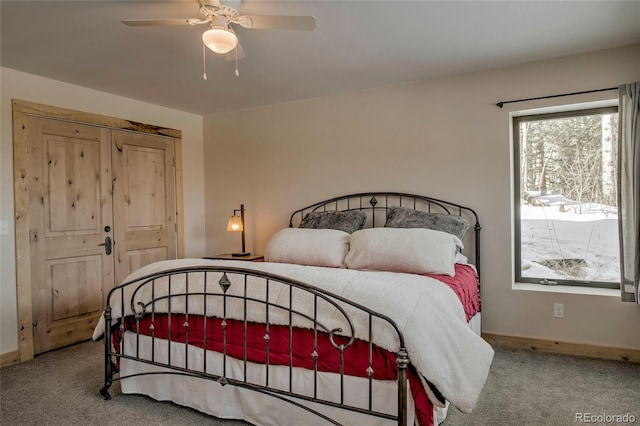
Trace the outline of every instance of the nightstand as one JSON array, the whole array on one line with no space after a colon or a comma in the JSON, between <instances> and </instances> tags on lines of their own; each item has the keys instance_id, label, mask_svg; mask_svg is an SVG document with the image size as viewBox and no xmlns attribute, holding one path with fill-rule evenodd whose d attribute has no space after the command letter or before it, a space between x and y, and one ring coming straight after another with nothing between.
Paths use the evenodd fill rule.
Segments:
<instances>
[{"instance_id":1,"label":"nightstand","mask_svg":"<svg viewBox=\"0 0 640 426\"><path fill-rule=\"evenodd\" d=\"M253 254L245 256L234 256L230 253L221 254L212 256L204 256L203 259L220 260L236 260L253 261L264 260L264 255Z\"/></svg>"}]
</instances>

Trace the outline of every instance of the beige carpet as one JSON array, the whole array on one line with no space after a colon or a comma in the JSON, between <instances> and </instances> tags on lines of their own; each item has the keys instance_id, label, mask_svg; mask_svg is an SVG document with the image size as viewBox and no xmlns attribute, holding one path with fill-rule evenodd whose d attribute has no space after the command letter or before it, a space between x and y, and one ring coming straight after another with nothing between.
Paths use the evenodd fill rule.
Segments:
<instances>
[{"instance_id":1,"label":"beige carpet","mask_svg":"<svg viewBox=\"0 0 640 426\"><path fill-rule=\"evenodd\" d=\"M474 412L468 415L452 408L444 426L467 425L499 426L504 425L576 425L576 414L596 420L601 416L631 415L635 417L635 423L640 425L640 365L519 350L497 348L489 378ZM98 393L103 381L102 342L87 342L41 355L29 362L0 369L0 422L1 426L42 425L124 425L133 424L156 425L215 425L234 426L247 424L239 421L222 421L189 409L169 403L160 403L144 396L121 395L117 381L111 389L112 401L104 401ZM590 425L623 423L591 421Z\"/></svg>"}]
</instances>

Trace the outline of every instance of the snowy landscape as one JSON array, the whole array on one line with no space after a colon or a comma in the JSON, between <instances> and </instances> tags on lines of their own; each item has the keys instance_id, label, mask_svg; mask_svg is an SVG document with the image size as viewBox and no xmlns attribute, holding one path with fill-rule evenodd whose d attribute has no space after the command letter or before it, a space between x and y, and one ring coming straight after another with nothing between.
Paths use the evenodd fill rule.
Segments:
<instances>
[{"instance_id":1,"label":"snowy landscape","mask_svg":"<svg viewBox=\"0 0 640 426\"><path fill-rule=\"evenodd\" d=\"M615 207L592 204L588 204L564 206L558 205L537 206L521 204L522 276L531 278L564 279L574 279L588 281L620 282L620 275L617 211ZM569 261L562 262L563 258Z\"/></svg>"}]
</instances>

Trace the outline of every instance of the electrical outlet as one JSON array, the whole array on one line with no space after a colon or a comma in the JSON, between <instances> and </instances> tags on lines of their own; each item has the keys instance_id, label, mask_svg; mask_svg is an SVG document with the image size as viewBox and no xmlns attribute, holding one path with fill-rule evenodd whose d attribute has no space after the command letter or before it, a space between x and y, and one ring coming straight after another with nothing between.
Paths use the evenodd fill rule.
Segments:
<instances>
[{"instance_id":1,"label":"electrical outlet","mask_svg":"<svg viewBox=\"0 0 640 426\"><path fill-rule=\"evenodd\" d=\"M0 235L7 235L8 233L8 221L4 220L0 220Z\"/></svg>"},{"instance_id":2,"label":"electrical outlet","mask_svg":"<svg viewBox=\"0 0 640 426\"><path fill-rule=\"evenodd\" d=\"M564 304L560 303L554 303L554 317L557 318L564 318Z\"/></svg>"}]
</instances>

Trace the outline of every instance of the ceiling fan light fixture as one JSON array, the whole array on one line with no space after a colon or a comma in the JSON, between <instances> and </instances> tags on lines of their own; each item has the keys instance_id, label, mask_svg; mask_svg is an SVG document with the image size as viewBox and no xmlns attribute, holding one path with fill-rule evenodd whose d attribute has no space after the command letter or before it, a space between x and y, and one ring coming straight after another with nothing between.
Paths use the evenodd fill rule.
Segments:
<instances>
[{"instance_id":1,"label":"ceiling fan light fixture","mask_svg":"<svg viewBox=\"0 0 640 426\"><path fill-rule=\"evenodd\" d=\"M204 44L212 51L219 54L224 54L229 52L236 48L238 44L238 39L234 32L228 28L215 26L203 33L202 39Z\"/></svg>"}]
</instances>

